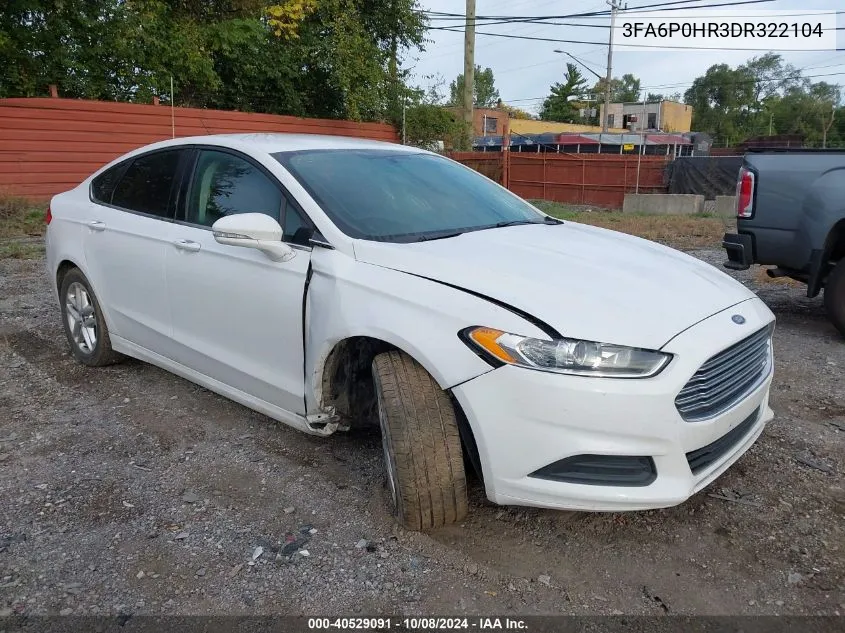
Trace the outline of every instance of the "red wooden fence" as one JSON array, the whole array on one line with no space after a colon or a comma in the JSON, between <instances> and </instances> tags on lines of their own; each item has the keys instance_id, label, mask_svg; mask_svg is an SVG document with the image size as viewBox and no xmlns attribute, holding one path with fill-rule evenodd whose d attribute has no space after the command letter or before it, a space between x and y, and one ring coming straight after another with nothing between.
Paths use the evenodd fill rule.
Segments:
<instances>
[{"instance_id":1,"label":"red wooden fence","mask_svg":"<svg viewBox=\"0 0 845 633\"><path fill-rule=\"evenodd\" d=\"M661 156L578 154L491 152L475 153L454 153L451 157L506 186L515 193L526 199L538 199L611 208L621 208L625 193L668 193L667 187L664 183L664 171L669 158ZM507 159L507 183L503 183L504 163Z\"/></svg>"},{"instance_id":2,"label":"red wooden fence","mask_svg":"<svg viewBox=\"0 0 845 633\"><path fill-rule=\"evenodd\" d=\"M394 142L398 141L397 130L391 125L201 109L137 104L50 98L0 99L0 194L43 199L73 187L99 167L126 152L146 144L175 137L236 132L275 132L327 134L359 137Z\"/></svg>"}]
</instances>

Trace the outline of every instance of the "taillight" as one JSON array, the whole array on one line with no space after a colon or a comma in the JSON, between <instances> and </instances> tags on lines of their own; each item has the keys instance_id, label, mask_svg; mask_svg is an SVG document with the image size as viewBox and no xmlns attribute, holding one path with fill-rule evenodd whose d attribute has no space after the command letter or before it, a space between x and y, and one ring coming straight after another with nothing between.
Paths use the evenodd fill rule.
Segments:
<instances>
[{"instance_id":1,"label":"taillight","mask_svg":"<svg viewBox=\"0 0 845 633\"><path fill-rule=\"evenodd\" d=\"M754 173L744 167L740 168L736 191L736 215L740 218L750 218L753 214L753 199L755 179Z\"/></svg>"},{"instance_id":2,"label":"taillight","mask_svg":"<svg viewBox=\"0 0 845 633\"><path fill-rule=\"evenodd\" d=\"M46 211L44 220L46 225L50 225L52 218L51 209L49 205Z\"/></svg>"}]
</instances>

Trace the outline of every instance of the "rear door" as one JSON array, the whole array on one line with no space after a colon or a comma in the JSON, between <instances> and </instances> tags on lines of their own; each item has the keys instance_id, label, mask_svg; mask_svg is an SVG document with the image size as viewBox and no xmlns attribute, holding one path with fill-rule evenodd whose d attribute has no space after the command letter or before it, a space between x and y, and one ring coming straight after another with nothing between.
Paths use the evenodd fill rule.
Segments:
<instances>
[{"instance_id":1,"label":"rear door","mask_svg":"<svg viewBox=\"0 0 845 633\"><path fill-rule=\"evenodd\" d=\"M141 155L105 172L93 181L88 216L85 221L83 244L89 277L109 319L109 327L112 335L161 354L167 349L171 328L165 277L165 254L171 243L172 223L180 174L187 151L179 148L154 151Z\"/></svg>"},{"instance_id":2,"label":"rear door","mask_svg":"<svg viewBox=\"0 0 845 633\"><path fill-rule=\"evenodd\" d=\"M248 156L222 148L198 148L184 203L174 224L173 243L166 251L167 284L173 329L172 359L184 365L253 397L293 413L304 413L303 299L311 252L307 239L310 234L310 222L272 175ZM223 216L249 212L265 213L281 223L285 239L296 251L296 255L287 262L274 262L258 250L216 243L211 230L212 223Z\"/></svg>"}]
</instances>

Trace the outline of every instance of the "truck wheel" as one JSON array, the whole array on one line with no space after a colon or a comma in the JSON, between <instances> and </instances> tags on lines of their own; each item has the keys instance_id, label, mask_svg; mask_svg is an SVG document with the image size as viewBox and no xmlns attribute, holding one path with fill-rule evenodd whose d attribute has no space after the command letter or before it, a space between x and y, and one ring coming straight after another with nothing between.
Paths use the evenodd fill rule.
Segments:
<instances>
[{"instance_id":1,"label":"truck wheel","mask_svg":"<svg viewBox=\"0 0 845 633\"><path fill-rule=\"evenodd\" d=\"M97 299L87 279L79 269L73 268L63 277L59 293L61 300L61 310L65 333L71 348L72 354L77 361L88 366L97 367L112 364L119 361L123 356L112 350L107 326Z\"/></svg>"},{"instance_id":2,"label":"truck wheel","mask_svg":"<svg viewBox=\"0 0 845 633\"><path fill-rule=\"evenodd\" d=\"M468 503L461 443L454 409L449 397L419 363L403 352L392 351L378 354L374 359L372 369L388 477L395 513L406 528L414 530L429 530L459 521L466 516Z\"/></svg>"},{"instance_id":3,"label":"truck wheel","mask_svg":"<svg viewBox=\"0 0 845 633\"><path fill-rule=\"evenodd\" d=\"M837 329L845 336L845 259L841 259L828 276L824 291L824 304L829 318Z\"/></svg>"}]
</instances>

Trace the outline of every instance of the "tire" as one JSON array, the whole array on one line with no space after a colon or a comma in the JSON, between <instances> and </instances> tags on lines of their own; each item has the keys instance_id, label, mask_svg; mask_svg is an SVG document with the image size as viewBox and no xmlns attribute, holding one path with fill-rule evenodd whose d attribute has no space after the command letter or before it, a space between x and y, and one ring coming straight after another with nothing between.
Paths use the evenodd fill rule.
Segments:
<instances>
[{"instance_id":1,"label":"tire","mask_svg":"<svg viewBox=\"0 0 845 633\"><path fill-rule=\"evenodd\" d=\"M845 336L845 259L841 259L828 276L824 291L824 304L829 318L842 335Z\"/></svg>"},{"instance_id":2,"label":"tire","mask_svg":"<svg viewBox=\"0 0 845 633\"><path fill-rule=\"evenodd\" d=\"M403 526L412 530L430 530L460 521L466 516L468 507L466 481L460 437L454 409L449 397L419 363L403 352L391 351L377 355L374 359L372 369L388 477L396 516Z\"/></svg>"},{"instance_id":3,"label":"tire","mask_svg":"<svg viewBox=\"0 0 845 633\"><path fill-rule=\"evenodd\" d=\"M79 269L73 268L64 275L59 292L61 311L65 334L70 345L72 354L77 361L88 366L95 367L106 366L117 362L123 357L112 349L107 326L101 308L88 280Z\"/></svg>"}]
</instances>

